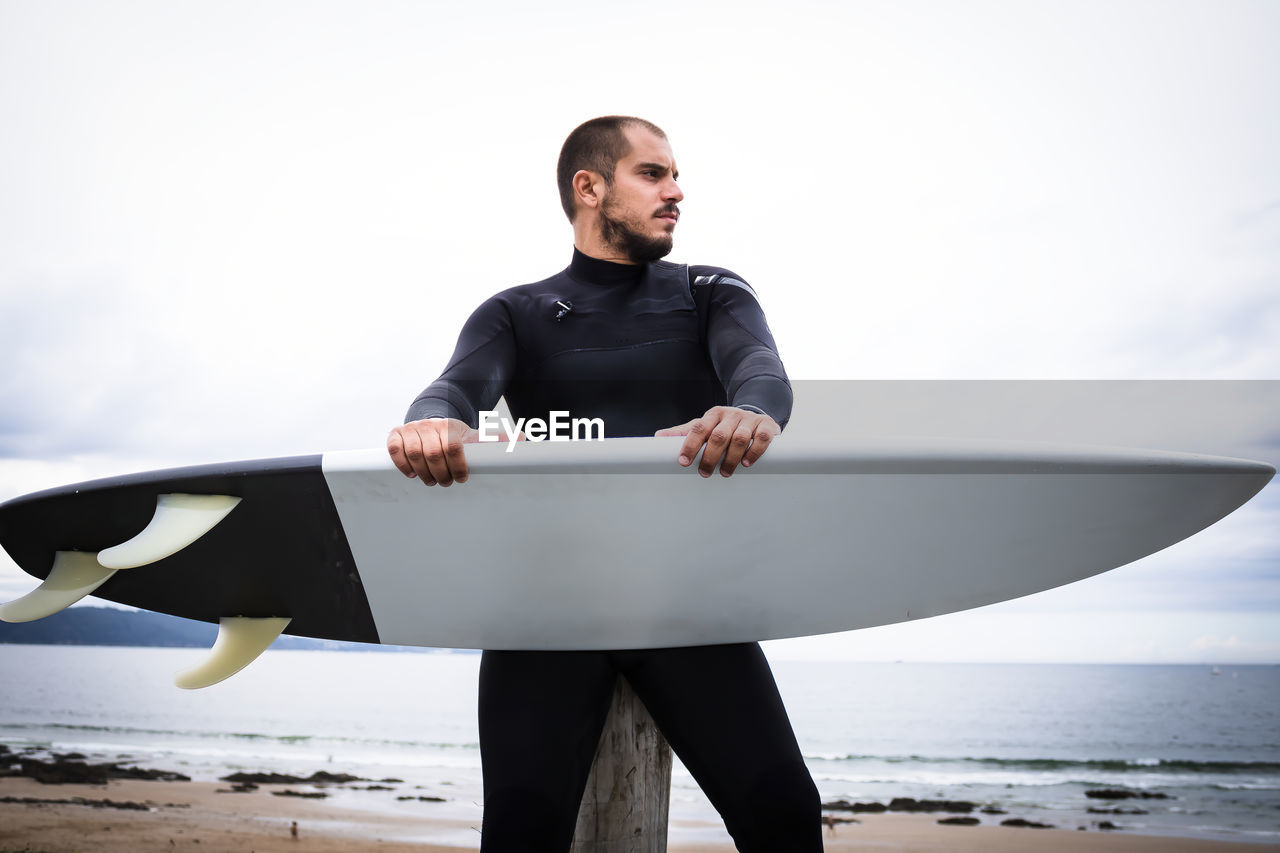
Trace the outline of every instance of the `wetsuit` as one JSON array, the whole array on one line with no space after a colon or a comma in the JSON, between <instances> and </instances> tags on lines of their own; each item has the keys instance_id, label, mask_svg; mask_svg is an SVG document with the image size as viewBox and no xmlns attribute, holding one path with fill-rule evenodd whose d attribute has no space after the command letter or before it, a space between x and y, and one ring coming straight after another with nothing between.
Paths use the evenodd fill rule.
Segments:
<instances>
[{"instance_id":1,"label":"wetsuit","mask_svg":"<svg viewBox=\"0 0 1280 853\"><path fill-rule=\"evenodd\" d=\"M588 774L618 674L625 676L677 753L722 816L740 851L821 851L819 801L767 663L757 643L688 648L603 652L484 651L480 674L479 715L484 790L483 851L567 851ZM413 401L405 421L448 416L477 427L478 417L504 396L514 417L548 419L551 411L567 411L572 418L602 418L606 437L647 435L698 417L717 404L764 412L784 427L791 410L791 388L752 288L727 269L662 262L628 266L594 259L575 251L569 268L546 280L505 290L483 303L466 322L449 366Z\"/></svg>"}]
</instances>

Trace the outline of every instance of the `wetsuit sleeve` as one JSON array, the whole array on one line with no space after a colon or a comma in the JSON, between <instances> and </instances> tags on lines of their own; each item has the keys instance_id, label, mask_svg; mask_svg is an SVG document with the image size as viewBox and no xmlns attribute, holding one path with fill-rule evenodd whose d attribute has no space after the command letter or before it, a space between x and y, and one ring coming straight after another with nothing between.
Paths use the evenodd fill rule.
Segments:
<instances>
[{"instance_id":1,"label":"wetsuit sleeve","mask_svg":"<svg viewBox=\"0 0 1280 853\"><path fill-rule=\"evenodd\" d=\"M476 429L480 411L493 410L515 369L516 349L508 306L495 296L482 304L468 319L461 332L452 358L442 374L417 396L409 408L405 422L436 417L456 418Z\"/></svg>"},{"instance_id":2,"label":"wetsuit sleeve","mask_svg":"<svg viewBox=\"0 0 1280 853\"><path fill-rule=\"evenodd\" d=\"M710 267L695 267L691 270L695 287L712 287L708 302L707 347L716 373L724 387L728 404L768 415L784 428L791 414L793 398L792 390L773 338L753 289L739 277L727 270Z\"/></svg>"}]
</instances>

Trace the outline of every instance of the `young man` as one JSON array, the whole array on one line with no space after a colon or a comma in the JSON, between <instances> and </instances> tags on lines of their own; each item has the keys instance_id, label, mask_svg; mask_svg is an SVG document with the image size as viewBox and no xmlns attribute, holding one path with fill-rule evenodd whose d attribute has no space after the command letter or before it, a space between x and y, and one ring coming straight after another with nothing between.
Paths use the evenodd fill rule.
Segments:
<instances>
[{"instance_id":1,"label":"young man","mask_svg":"<svg viewBox=\"0 0 1280 853\"><path fill-rule=\"evenodd\" d=\"M462 445L476 440L479 412L491 410L504 395L514 416L547 418L550 411L603 420L606 436L684 435L675 463L688 467L702 450L699 473L728 476L760 459L791 413L791 390L762 312L749 286L727 269L667 263L683 195L672 150L661 128L639 118L612 116L590 120L573 131L562 148L557 173L562 205L573 226L575 247L569 268L543 281L502 291L482 304L466 322L449 366L413 403L405 424L390 432L387 449L400 471L431 486L466 482L468 472ZM581 798L618 673L626 677L672 746L721 814L740 851L821 851L819 800L758 643L706 647L608 652L485 651L480 671L479 719L485 794L482 851L568 851Z\"/></svg>"}]
</instances>

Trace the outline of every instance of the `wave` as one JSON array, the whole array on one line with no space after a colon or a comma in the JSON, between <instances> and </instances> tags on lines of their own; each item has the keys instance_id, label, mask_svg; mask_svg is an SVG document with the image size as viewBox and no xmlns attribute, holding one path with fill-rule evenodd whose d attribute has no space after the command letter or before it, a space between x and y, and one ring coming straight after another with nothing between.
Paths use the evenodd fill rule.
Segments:
<instances>
[{"instance_id":1,"label":"wave","mask_svg":"<svg viewBox=\"0 0 1280 853\"><path fill-rule=\"evenodd\" d=\"M1135 772L1146 773L1167 773L1280 775L1280 762L1268 761L1201 761L1185 759L1136 758L1118 759L999 758L989 757L924 756L918 755L902 756L806 754L805 759L816 763L827 762L872 762L895 765L907 764L952 765L962 767L1043 772L1081 770L1115 773Z\"/></svg>"},{"instance_id":2,"label":"wave","mask_svg":"<svg viewBox=\"0 0 1280 853\"><path fill-rule=\"evenodd\" d=\"M894 768L893 773L920 771L929 768L948 773L1004 771L1013 774L1057 774L1069 778L1086 778L1090 774L1126 775L1250 777L1248 787L1263 784L1270 788L1268 777L1280 777L1280 761L1202 760L1144 757L1092 759L977 757L967 756L836 754L813 753L803 755L816 772L842 772L833 765L859 765L856 772L863 773L875 766ZM479 743L350 736L351 735L210 731L52 722L0 722L0 732L22 733L24 742L40 732L66 731L70 733L115 735L124 740L175 739L197 741L238 741L268 743L315 749L349 747L462 751L478 751ZM1216 783L1233 787L1246 782L1218 778Z\"/></svg>"}]
</instances>

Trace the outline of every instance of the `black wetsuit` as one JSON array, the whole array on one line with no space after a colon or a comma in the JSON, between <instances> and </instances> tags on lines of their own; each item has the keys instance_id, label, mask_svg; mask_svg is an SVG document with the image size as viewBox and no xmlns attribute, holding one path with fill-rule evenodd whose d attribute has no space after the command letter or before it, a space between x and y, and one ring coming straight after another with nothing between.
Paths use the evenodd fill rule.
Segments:
<instances>
[{"instance_id":1,"label":"black wetsuit","mask_svg":"<svg viewBox=\"0 0 1280 853\"><path fill-rule=\"evenodd\" d=\"M568 851L582 794L618 673L627 678L678 755L721 814L740 851L821 851L820 804L770 671L758 643L614 652L485 651L480 672L479 720L485 794L483 851ZM768 414L782 426L791 414L791 389L762 312L749 286L728 270L663 262L627 266L594 259L575 251L569 268L543 281L502 291L482 304L466 322L448 368L412 403L406 420L451 416L472 425L504 395L515 418L548 418L551 411L567 411L572 418L602 418L607 437L652 435L656 430L690 421L715 405L732 405Z\"/></svg>"}]
</instances>

